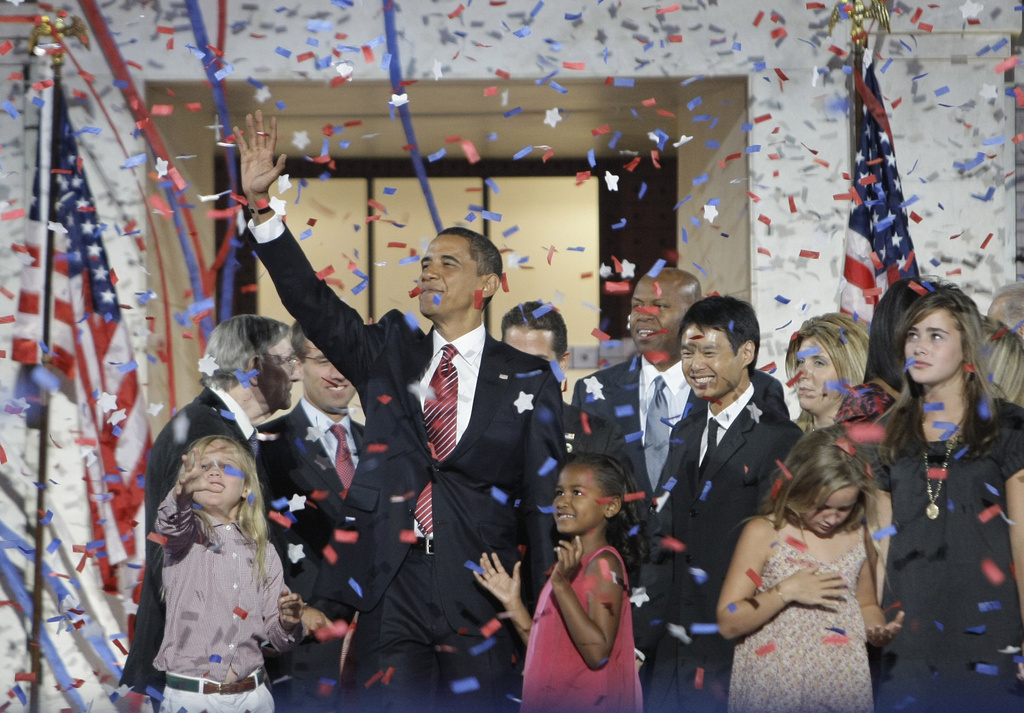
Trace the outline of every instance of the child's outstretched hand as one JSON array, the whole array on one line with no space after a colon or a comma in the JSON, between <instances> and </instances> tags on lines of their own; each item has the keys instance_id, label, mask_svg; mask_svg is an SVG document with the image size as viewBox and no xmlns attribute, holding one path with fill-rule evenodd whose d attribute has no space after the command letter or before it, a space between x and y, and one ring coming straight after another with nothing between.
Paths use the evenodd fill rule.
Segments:
<instances>
[{"instance_id":1,"label":"child's outstretched hand","mask_svg":"<svg viewBox=\"0 0 1024 713\"><path fill-rule=\"evenodd\" d=\"M474 571L474 575L478 582L499 600L506 610L510 610L514 605L520 602L521 579L520 574L520 562L515 563L511 577L507 572L496 554L492 552L488 558L488 553L482 553L480 560L480 566L483 570L483 574Z\"/></svg>"},{"instance_id":2,"label":"child's outstretched hand","mask_svg":"<svg viewBox=\"0 0 1024 713\"><path fill-rule=\"evenodd\" d=\"M181 456L186 469L179 479L175 491L177 497L191 496L194 492L208 490L210 489L210 484L207 478L197 449L193 449L188 453Z\"/></svg>"},{"instance_id":3,"label":"child's outstretched hand","mask_svg":"<svg viewBox=\"0 0 1024 713\"><path fill-rule=\"evenodd\" d=\"M286 631L292 631L301 620L302 611L304 604L301 595L295 592L289 593L284 589L278 599L279 618L282 626Z\"/></svg>"},{"instance_id":4,"label":"child's outstretched hand","mask_svg":"<svg viewBox=\"0 0 1024 713\"><path fill-rule=\"evenodd\" d=\"M901 629L905 615L905 611L900 611L894 620L885 624L885 626L879 626L869 627L865 630L868 643L880 648L888 645L895 637Z\"/></svg>"},{"instance_id":5,"label":"child's outstretched hand","mask_svg":"<svg viewBox=\"0 0 1024 713\"><path fill-rule=\"evenodd\" d=\"M810 567L801 570L779 583L777 590L786 602L796 602L810 606L821 606L834 611L834 602L845 600L848 588L841 574L837 572L826 572L817 567Z\"/></svg>"},{"instance_id":6,"label":"child's outstretched hand","mask_svg":"<svg viewBox=\"0 0 1024 713\"><path fill-rule=\"evenodd\" d=\"M558 560L555 566L554 572L560 575L566 582L570 582L578 569L583 555L583 546L580 538L578 535L571 541L560 541L555 549Z\"/></svg>"}]
</instances>

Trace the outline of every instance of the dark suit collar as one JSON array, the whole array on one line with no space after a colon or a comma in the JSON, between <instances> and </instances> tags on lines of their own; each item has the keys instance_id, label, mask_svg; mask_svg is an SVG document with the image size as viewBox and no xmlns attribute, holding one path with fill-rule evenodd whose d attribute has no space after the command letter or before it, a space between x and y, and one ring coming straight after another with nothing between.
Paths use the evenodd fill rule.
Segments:
<instances>
[{"instance_id":1,"label":"dark suit collar","mask_svg":"<svg viewBox=\"0 0 1024 713\"><path fill-rule=\"evenodd\" d=\"M706 482L713 482L715 477L730 460L737 451L746 444L749 433L756 424L749 407L753 403L752 399L736 418L721 438L717 447L712 453L697 487L692 494L694 502L698 499L706 487ZM699 460L695 465L699 465L700 443L698 440L695 450Z\"/></svg>"},{"instance_id":2,"label":"dark suit collar","mask_svg":"<svg viewBox=\"0 0 1024 713\"><path fill-rule=\"evenodd\" d=\"M288 421L292 437L300 442L291 445L300 453L301 457L307 464L307 471L313 481L319 485L317 489L321 489L330 492L338 492L341 487L337 473L331 465L333 461L333 454L328 454L319 439L312 441L306 440L308 429L312 424L301 406L297 405L286 417Z\"/></svg>"},{"instance_id":3,"label":"dark suit collar","mask_svg":"<svg viewBox=\"0 0 1024 713\"><path fill-rule=\"evenodd\" d=\"M486 334L478 375L471 416L467 428L449 457L450 461L456 459L472 447L475 442L487 431L495 414L494 404L503 399L505 393L516 380L515 366L510 357L507 346Z\"/></svg>"}]
</instances>

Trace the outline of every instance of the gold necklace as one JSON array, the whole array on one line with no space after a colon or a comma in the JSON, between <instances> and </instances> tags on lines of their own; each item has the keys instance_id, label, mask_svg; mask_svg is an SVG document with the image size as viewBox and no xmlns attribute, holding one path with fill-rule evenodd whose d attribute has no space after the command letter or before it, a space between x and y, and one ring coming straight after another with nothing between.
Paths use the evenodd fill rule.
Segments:
<instances>
[{"instance_id":1,"label":"gold necklace","mask_svg":"<svg viewBox=\"0 0 1024 713\"><path fill-rule=\"evenodd\" d=\"M940 509L936 502L942 487L942 483L948 476L948 467L951 453L957 442L958 438L954 436L946 440L946 450L945 459L941 470L933 476L928 464L928 455L926 447L924 457L924 461L927 492L930 503L926 506L925 513L929 519L934 520L938 518ZM936 480L937 484L933 493L931 481Z\"/></svg>"}]
</instances>

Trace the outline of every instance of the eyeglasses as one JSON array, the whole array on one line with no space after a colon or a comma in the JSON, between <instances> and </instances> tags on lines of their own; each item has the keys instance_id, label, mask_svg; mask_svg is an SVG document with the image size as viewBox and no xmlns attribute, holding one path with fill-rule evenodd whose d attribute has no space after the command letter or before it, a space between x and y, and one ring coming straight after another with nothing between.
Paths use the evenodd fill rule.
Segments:
<instances>
[{"instance_id":1,"label":"eyeglasses","mask_svg":"<svg viewBox=\"0 0 1024 713\"><path fill-rule=\"evenodd\" d=\"M268 353L265 355L271 362L280 367L284 367L292 369L299 365L301 361L300 357L293 353L290 355L284 357Z\"/></svg>"}]
</instances>

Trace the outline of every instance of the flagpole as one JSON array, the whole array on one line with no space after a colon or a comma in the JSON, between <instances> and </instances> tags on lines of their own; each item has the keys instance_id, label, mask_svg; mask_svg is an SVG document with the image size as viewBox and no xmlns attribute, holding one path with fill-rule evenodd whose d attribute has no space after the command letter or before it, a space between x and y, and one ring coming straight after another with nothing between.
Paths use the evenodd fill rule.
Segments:
<instances>
[{"instance_id":1,"label":"flagpole","mask_svg":"<svg viewBox=\"0 0 1024 713\"><path fill-rule=\"evenodd\" d=\"M39 713L42 667L40 643L42 620L43 569L45 498L48 466L49 390L40 388L40 419L36 514L34 549L33 605L31 625L30 655L32 678L30 688L29 713ZM42 16L30 35L30 51L35 54L50 55L53 83L49 105L51 114L49 159L47 163L49 190L47 210L47 224L54 213L53 207L58 196L57 174L52 170L54 160L59 156L61 107L63 100L61 73L64 57L64 36L76 36L87 42L83 23L62 13L53 22L46 16ZM50 345L52 278L54 259L52 231L46 229L44 240L45 263L42 296L40 308L42 321L42 345ZM48 363L48 357L44 354L42 361ZM40 175L40 183L47 178Z\"/></svg>"},{"instance_id":2,"label":"flagpole","mask_svg":"<svg viewBox=\"0 0 1024 713\"><path fill-rule=\"evenodd\" d=\"M832 10L829 25L830 36L837 25L843 19L851 19L850 37L853 47L853 73L847 82L853 99L853 119L851 123L850 144L851 179L853 174L853 168L857 165L856 156L858 151L863 119L863 101L856 87L856 78L863 76L863 57L868 38L868 32L864 26L865 20L877 20L887 32L891 32L889 13L883 0L840 0Z\"/></svg>"}]
</instances>

